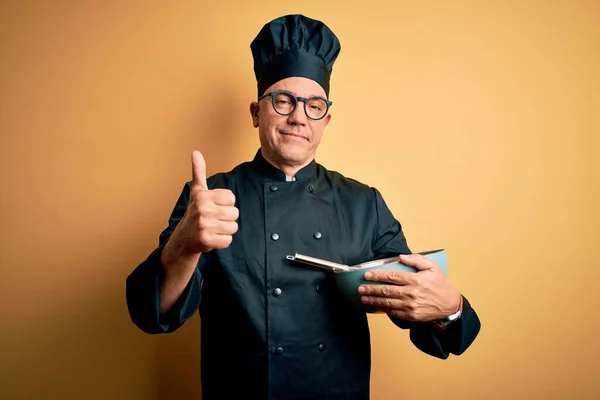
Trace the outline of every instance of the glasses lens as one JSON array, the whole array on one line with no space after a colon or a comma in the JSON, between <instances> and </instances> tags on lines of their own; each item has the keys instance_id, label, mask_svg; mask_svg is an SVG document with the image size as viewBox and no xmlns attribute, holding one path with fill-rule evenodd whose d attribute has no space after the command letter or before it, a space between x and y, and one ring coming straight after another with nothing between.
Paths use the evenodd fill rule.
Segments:
<instances>
[{"instance_id":1,"label":"glasses lens","mask_svg":"<svg viewBox=\"0 0 600 400\"><path fill-rule=\"evenodd\" d=\"M273 104L275 109L278 113L286 115L291 113L294 109L295 102L295 98L289 94L285 93L280 93L275 95L273 99Z\"/></svg>"},{"instance_id":2,"label":"glasses lens","mask_svg":"<svg viewBox=\"0 0 600 400\"><path fill-rule=\"evenodd\" d=\"M323 99L317 98L309 98L306 103L306 111L308 116L313 119L320 119L326 114L327 110L327 103Z\"/></svg>"}]
</instances>

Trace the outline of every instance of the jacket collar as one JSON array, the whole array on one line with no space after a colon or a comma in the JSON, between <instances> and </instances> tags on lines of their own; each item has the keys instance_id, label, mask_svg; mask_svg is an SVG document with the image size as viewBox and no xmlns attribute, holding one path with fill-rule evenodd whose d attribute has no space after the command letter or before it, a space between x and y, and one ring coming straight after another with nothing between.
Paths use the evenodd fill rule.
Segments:
<instances>
[{"instance_id":1,"label":"jacket collar","mask_svg":"<svg viewBox=\"0 0 600 400\"><path fill-rule=\"evenodd\" d=\"M266 177L276 181L285 181L289 180L286 176L284 172L267 161L264 157L260 148L259 148L250 164L257 172ZM317 176L317 162L313 159L310 163L297 172L295 177L296 181L308 180Z\"/></svg>"}]
</instances>

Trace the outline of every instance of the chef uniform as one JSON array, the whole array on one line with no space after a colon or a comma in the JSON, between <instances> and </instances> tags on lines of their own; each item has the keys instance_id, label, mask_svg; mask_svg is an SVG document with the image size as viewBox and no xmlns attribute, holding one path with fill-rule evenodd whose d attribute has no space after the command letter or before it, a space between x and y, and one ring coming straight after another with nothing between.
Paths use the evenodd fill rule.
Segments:
<instances>
[{"instance_id":1,"label":"chef uniform","mask_svg":"<svg viewBox=\"0 0 600 400\"><path fill-rule=\"evenodd\" d=\"M191 181L185 184L164 231L160 234L158 247L131 273L126 282L127 303L132 320L142 331L153 334L174 332L198 310L201 318L201 352L202 396L204 400L227 399L332 399L369 400L371 355L369 327L366 314L349 306L337 291L330 271L297 264L287 259L287 255L301 253L349 265L410 252L400 224L393 216L378 190L325 168L314 160L299 171L293 179L266 161L259 148L253 160L242 163L229 172L219 173L208 178L209 189L224 188L235 193L239 228L229 248L202 253L197 268L181 297L167 314L159 316L159 286L161 282L161 251L186 210L189 200ZM329 74L340 47L336 36L322 23L302 16L295 15L279 18L265 25L251 46L254 55L259 95L274 82L289 76L304 76L316 80L328 91ZM479 319L467 299L463 297L463 315L441 333L430 324L389 319L403 329L410 329L410 340L423 352L443 359L452 354L460 354L468 348L479 332Z\"/></svg>"}]
</instances>

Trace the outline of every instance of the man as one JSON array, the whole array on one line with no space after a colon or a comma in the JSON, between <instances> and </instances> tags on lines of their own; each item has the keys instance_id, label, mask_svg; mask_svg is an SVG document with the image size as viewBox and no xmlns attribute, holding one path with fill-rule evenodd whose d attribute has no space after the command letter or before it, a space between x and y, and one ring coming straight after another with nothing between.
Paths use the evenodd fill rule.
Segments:
<instances>
[{"instance_id":1,"label":"man","mask_svg":"<svg viewBox=\"0 0 600 400\"><path fill-rule=\"evenodd\" d=\"M401 260L419 270L415 273L374 272L370 279L387 283L383 285L363 285L364 302L379 307L400 328L410 330L410 339L422 352L444 359L451 354L462 354L479 333L480 321L467 300L448 281L436 263L410 252L400 225L389 210L378 190L324 168L315 161L316 151L330 118L329 81L333 65L341 49L338 39L323 23L298 15L280 17L265 25L251 44L259 95L249 108L254 126L258 128L261 146L253 160L207 179L205 162L200 152L192 153L193 179L186 184L159 241L159 247L127 277L127 301L132 321L147 333L172 333L199 309L201 320L202 391L204 400L249 398L256 399L369 399L370 339L367 316L347 304L338 293L329 271L295 264L285 256L300 253L346 264L353 264L402 254Z\"/></svg>"}]
</instances>

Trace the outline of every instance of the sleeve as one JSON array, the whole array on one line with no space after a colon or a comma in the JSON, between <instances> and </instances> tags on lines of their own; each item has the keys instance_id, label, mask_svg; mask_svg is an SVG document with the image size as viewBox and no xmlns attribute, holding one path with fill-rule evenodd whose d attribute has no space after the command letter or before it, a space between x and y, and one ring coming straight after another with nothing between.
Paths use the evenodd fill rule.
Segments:
<instances>
[{"instance_id":1,"label":"sleeve","mask_svg":"<svg viewBox=\"0 0 600 400\"><path fill-rule=\"evenodd\" d=\"M190 185L189 181L184 187L169 219L167 228L160 233L158 247L140 264L134 270L126 279L126 298L129 314L133 323L143 331L150 334L169 333L176 330L197 311L200 305L201 293L202 267L206 262L205 254L201 256L198 266L181 296L167 314L159 315L159 289L163 278L162 274L161 255L164 247L175 228L185 213L189 201Z\"/></svg>"},{"instance_id":2,"label":"sleeve","mask_svg":"<svg viewBox=\"0 0 600 400\"><path fill-rule=\"evenodd\" d=\"M450 354L461 355L473 342L481 329L481 324L477 314L467 299L463 295L463 310L462 317L442 331L437 330L432 324L425 322L416 322L404 320L389 316L392 322L400 328L410 330L409 336L411 341L418 349L427 354L442 359L447 359ZM390 257L400 254L411 253L399 222L394 216L386 204L381 194L377 189L373 189L375 196L375 200L377 216L377 227L374 240L374 258Z\"/></svg>"}]
</instances>

